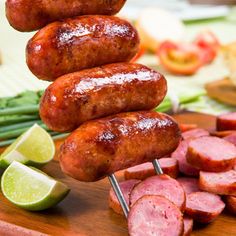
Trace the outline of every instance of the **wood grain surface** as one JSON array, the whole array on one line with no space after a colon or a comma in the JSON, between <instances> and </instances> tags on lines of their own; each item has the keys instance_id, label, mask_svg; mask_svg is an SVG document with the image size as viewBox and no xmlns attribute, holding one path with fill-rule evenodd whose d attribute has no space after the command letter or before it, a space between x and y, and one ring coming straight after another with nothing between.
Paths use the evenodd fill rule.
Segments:
<instances>
[{"instance_id":1,"label":"wood grain surface","mask_svg":"<svg viewBox=\"0 0 236 236\"><path fill-rule=\"evenodd\" d=\"M26 236L30 235L37 236L43 235L68 236L117 236L124 236L128 235L126 220L125 218L116 214L108 208L107 199L110 186L107 179L94 183L82 183L65 176L60 169L57 158L42 169L44 171L67 184L72 189L67 198L56 207L42 212L28 212L17 207L12 204L0 194L0 235L9 236L15 235L20 236ZM196 225L192 236L225 236L236 236L236 218L226 212L224 212L216 221L206 226ZM182 123L197 123L201 127L213 130L215 126L215 117L199 114L189 113L187 114L176 115L176 119ZM122 178L122 172L116 174L120 181ZM61 142L57 142L57 147L59 147Z\"/></svg>"}]
</instances>

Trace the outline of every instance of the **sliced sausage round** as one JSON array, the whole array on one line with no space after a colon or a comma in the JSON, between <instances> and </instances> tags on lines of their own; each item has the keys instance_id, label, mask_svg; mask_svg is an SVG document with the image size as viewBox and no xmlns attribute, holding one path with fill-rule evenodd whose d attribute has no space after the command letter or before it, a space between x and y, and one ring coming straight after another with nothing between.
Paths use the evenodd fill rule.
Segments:
<instances>
[{"instance_id":1,"label":"sliced sausage round","mask_svg":"<svg viewBox=\"0 0 236 236\"><path fill-rule=\"evenodd\" d=\"M227 206L228 211L235 215L236 215L236 196L226 196L225 198L226 204L226 208Z\"/></svg>"},{"instance_id":2,"label":"sliced sausage round","mask_svg":"<svg viewBox=\"0 0 236 236\"><path fill-rule=\"evenodd\" d=\"M144 163L140 165L129 168L124 171L124 175L125 179L138 179L143 180L151 176L156 175L156 173L155 171L152 163L148 162L149 163ZM178 163L176 159L172 158L162 158L158 160L163 172L173 178L177 178L179 169L178 168Z\"/></svg>"},{"instance_id":3,"label":"sliced sausage round","mask_svg":"<svg viewBox=\"0 0 236 236\"><path fill-rule=\"evenodd\" d=\"M140 180L132 179L131 179L119 183L120 188L123 194L125 200L127 204L129 204L130 196L130 194L132 190L136 184L140 183ZM117 213L123 215L123 211L121 206L115 193L113 189L111 187L109 194L109 207L115 211Z\"/></svg>"},{"instance_id":4,"label":"sliced sausage round","mask_svg":"<svg viewBox=\"0 0 236 236\"><path fill-rule=\"evenodd\" d=\"M9 22L11 26L20 31L24 32L33 31L41 28L49 23L59 20L72 17L83 15L95 14L99 15L113 15L117 13L122 8L126 1L126 0L75 0L60 0L54 1L42 0L38 1L26 0L6 0L6 15Z\"/></svg>"},{"instance_id":5,"label":"sliced sausage round","mask_svg":"<svg viewBox=\"0 0 236 236\"><path fill-rule=\"evenodd\" d=\"M187 162L186 157L188 146L188 140L183 140L185 141L181 141L179 145L175 151L171 154L171 157L176 159L178 162L180 172L186 175L191 176L198 176L199 174L199 170L192 166Z\"/></svg>"},{"instance_id":6,"label":"sliced sausage round","mask_svg":"<svg viewBox=\"0 0 236 236\"><path fill-rule=\"evenodd\" d=\"M224 140L225 140L235 145L236 147L236 133L229 135L225 137L224 136Z\"/></svg>"},{"instance_id":7,"label":"sliced sausage round","mask_svg":"<svg viewBox=\"0 0 236 236\"><path fill-rule=\"evenodd\" d=\"M191 193L200 191L199 187L198 186L198 179L185 177L181 177L176 180L182 185L182 186L186 194L187 195Z\"/></svg>"},{"instance_id":8,"label":"sliced sausage round","mask_svg":"<svg viewBox=\"0 0 236 236\"><path fill-rule=\"evenodd\" d=\"M200 189L205 191L210 192L217 194L224 195L235 195L236 197L236 171L234 170L229 170L231 171L217 173L211 172L205 172L201 171L200 174L199 183L199 187Z\"/></svg>"},{"instance_id":9,"label":"sliced sausage round","mask_svg":"<svg viewBox=\"0 0 236 236\"><path fill-rule=\"evenodd\" d=\"M145 195L160 195L165 197L179 207L181 211L184 211L185 207L185 202L186 198L185 193L181 185L174 179L165 174L163 175L159 175L150 177L140 183L134 187L131 193L130 198L130 205L133 206L138 199Z\"/></svg>"},{"instance_id":10,"label":"sliced sausage round","mask_svg":"<svg viewBox=\"0 0 236 236\"><path fill-rule=\"evenodd\" d=\"M236 112L231 113L225 114L224 114L217 117L216 126L218 131L231 130L236 130Z\"/></svg>"},{"instance_id":11,"label":"sliced sausage round","mask_svg":"<svg viewBox=\"0 0 236 236\"><path fill-rule=\"evenodd\" d=\"M196 192L188 195L187 198L186 204L186 208L185 212L196 221L202 223L209 223L216 219L217 215L218 217L225 207L224 203L219 196L211 193L203 192Z\"/></svg>"},{"instance_id":12,"label":"sliced sausage round","mask_svg":"<svg viewBox=\"0 0 236 236\"><path fill-rule=\"evenodd\" d=\"M180 210L173 203L167 199L161 196L149 195L144 196L137 201L136 202L131 209L128 216L128 228L130 236L151 236L155 235L168 236L182 236L183 234L184 227L182 214Z\"/></svg>"},{"instance_id":13,"label":"sliced sausage round","mask_svg":"<svg viewBox=\"0 0 236 236\"><path fill-rule=\"evenodd\" d=\"M59 78L47 88L41 100L40 107L40 115L45 124L52 130L61 132L70 131L75 129L84 122L89 120L127 111L144 110L149 110L156 107L164 99L167 90L167 86L165 78L157 72L143 65L128 63L115 63L95 68L84 70L66 75Z\"/></svg>"},{"instance_id":14,"label":"sliced sausage round","mask_svg":"<svg viewBox=\"0 0 236 236\"><path fill-rule=\"evenodd\" d=\"M187 216L184 216L183 221L184 219L184 231L183 236L190 236L192 232L193 226L193 219Z\"/></svg>"},{"instance_id":15,"label":"sliced sausage round","mask_svg":"<svg viewBox=\"0 0 236 236\"><path fill-rule=\"evenodd\" d=\"M190 140L187 153L187 159L188 163L195 167L205 171L219 172L228 170L233 168L236 162L236 148L233 144L226 141L222 139L215 137L201 137L196 139Z\"/></svg>"},{"instance_id":16,"label":"sliced sausage round","mask_svg":"<svg viewBox=\"0 0 236 236\"><path fill-rule=\"evenodd\" d=\"M184 140L191 139L199 138L200 137L209 136L210 134L207 130L199 128L195 128L197 129L193 129L182 133L182 136Z\"/></svg>"},{"instance_id":17,"label":"sliced sausage round","mask_svg":"<svg viewBox=\"0 0 236 236\"><path fill-rule=\"evenodd\" d=\"M88 15L90 16L83 16L52 23L43 28L35 34L33 38L28 42L26 50L26 60L29 68L34 75L40 79L52 81L63 75L85 69L112 63L130 61L137 52L139 48L139 37L136 30L128 21L112 16Z\"/></svg>"},{"instance_id":18,"label":"sliced sausage round","mask_svg":"<svg viewBox=\"0 0 236 236\"><path fill-rule=\"evenodd\" d=\"M60 162L62 169L65 173L78 180L90 182L99 180L119 170L125 169L145 162L152 161L156 158L158 159L171 153L177 146L181 137L177 123L168 115L151 111L141 111L137 112L121 113L116 115L86 122L68 136L62 145L60 151Z\"/></svg>"}]
</instances>

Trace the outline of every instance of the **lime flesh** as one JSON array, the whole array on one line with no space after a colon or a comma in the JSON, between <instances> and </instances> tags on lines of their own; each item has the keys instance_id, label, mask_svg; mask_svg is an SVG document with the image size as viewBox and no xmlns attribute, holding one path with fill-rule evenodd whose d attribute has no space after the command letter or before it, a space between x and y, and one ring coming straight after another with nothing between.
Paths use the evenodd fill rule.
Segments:
<instances>
[{"instance_id":1,"label":"lime flesh","mask_svg":"<svg viewBox=\"0 0 236 236\"><path fill-rule=\"evenodd\" d=\"M1 185L2 191L5 197L10 201L16 205L25 209L33 211L37 211L46 209L51 207L55 205L65 198L69 191L68 187L64 184L58 181L57 181L38 170L24 165L18 162L13 161L11 165L7 168L3 174L1 181Z\"/></svg>"},{"instance_id":2,"label":"lime flesh","mask_svg":"<svg viewBox=\"0 0 236 236\"><path fill-rule=\"evenodd\" d=\"M13 161L17 161L27 165L38 166L45 164L52 160L54 156L55 152L55 146L53 141L50 135L42 128L36 124L16 139L15 142L10 145L2 154L0 158L0 167L7 168Z\"/></svg>"}]
</instances>

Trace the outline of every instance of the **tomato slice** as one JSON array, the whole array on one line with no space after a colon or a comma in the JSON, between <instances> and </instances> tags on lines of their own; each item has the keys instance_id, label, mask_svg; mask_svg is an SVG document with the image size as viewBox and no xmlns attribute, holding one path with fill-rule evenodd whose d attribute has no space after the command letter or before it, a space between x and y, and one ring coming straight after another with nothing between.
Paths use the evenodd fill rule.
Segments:
<instances>
[{"instance_id":1,"label":"tomato slice","mask_svg":"<svg viewBox=\"0 0 236 236\"><path fill-rule=\"evenodd\" d=\"M190 44L186 43L182 43L178 44L170 41L164 41L160 46L157 52L157 54L159 57L161 65L168 71L174 74L181 75L191 75L195 73L202 65L202 57L200 53L200 51L197 46Z\"/></svg>"},{"instance_id":2,"label":"tomato slice","mask_svg":"<svg viewBox=\"0 0 236 236\"><path fill-rule=\"evenodd\" d=\"M140 46L139 50L136 55L132 58L130 62L133 63L135 62L141 57L145 54L146 50L143 46Z\"/></svg>"},{"instance_id":3,"label":"tomato slice","mask_svg":"<svg viewBox=\"0 0 236 236\"><path fill-rule=\"evenodd\" d=\"M200 51L201 49L202 59L204 64L208 64L212 62L216 57L219 49L220 47L220 43L218 39L214 33L208 30L209 31L204 31L197 35L196 39L194 40L194 44L199 47Z\"/></svg>"}]
</instances>

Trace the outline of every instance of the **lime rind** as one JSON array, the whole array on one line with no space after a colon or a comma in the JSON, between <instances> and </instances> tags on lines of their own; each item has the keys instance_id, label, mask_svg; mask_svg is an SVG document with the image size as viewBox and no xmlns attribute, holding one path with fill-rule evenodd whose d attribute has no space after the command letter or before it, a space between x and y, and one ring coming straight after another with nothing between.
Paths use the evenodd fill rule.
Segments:
<instances>
[{"instance_id":1,"label":"lime rind","mask_svg":"<svg viewBox=\"0 0 236 236\"><path fill-rule=\"evenodd\" d=\"M7 168L2 177L1 184L2 191L4 196L10 201L14 204L22 208L32 211L37 211L44 210L53 206L57 204L65 198L69 192L69 188L64 184L58 181L57 181L38 170L25 166L18 162L15 161ZM19 186L27 186L28 189L31 190L36 186L41 184L43 188L44 187L43 191L47 190L43 193L40 194L43 195L39 197L40 191L35 190L35 192L29 191L32 196L37 199L32 201L28 201L20 199L17 202L16 198L23 195L27 190L23 188L19 191ZM30 178L31 183L20 183L26 174ZM12 184L12 179L17 183ZM16 184L16 189L14 189L14 184ZM15 179L13 178L15 173Z\"/></svg>"},{"instance_id":2,"label":"lime rind","mask_svg":"<svg viewBox=\"0 0 236 236\"><path fill-rule=\"evenodd\" d=\"M7 168L14 160L20 162L24 164L38 167L48 163L52 160L55 154L55 146L53 141L51 137L45 129L41 128L38 124L34 124L33 126L19 137L17 138L15 142L6 149L2 154L0 158L0 168ZM39 157L40 158L34 158Z\"/></svg>"}]
</instances>

